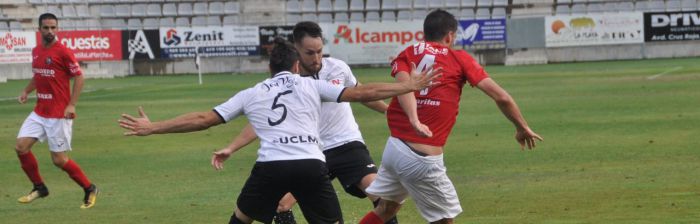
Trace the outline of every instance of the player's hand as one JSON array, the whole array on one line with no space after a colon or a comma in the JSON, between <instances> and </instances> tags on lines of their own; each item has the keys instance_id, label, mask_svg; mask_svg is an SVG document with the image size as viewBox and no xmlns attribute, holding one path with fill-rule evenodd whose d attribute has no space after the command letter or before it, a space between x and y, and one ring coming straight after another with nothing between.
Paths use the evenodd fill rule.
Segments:
<instances>
[{"instance_id":1,"label":"player's hand","mask_svg":"<svg viewBox=\"0 0 700 224\"><path fill-rule=\"evenodd\" d=\"M419 136L424 137L432 137L433 134L432 133L428 126L423 124L419 121L415 121L417 122L411 122L411 124L414 129Z\"/></svg>"},{"instance_id":2,"label":"player's hand","mask_svg":"<svg viewBox=\"0 0 700 224\"><path fill-rule=\"evenodd\" d=\"M527 127L523 129L517 129L516 132L515 137L518 142L521 146L521 150L525 150L526 145L529 150L532 150L536 146L535 142L536 139L543 142L543 138L533 131L528 127Z\"/></svg>"},{"instance_id":3,"label":"player's hand","mask_svg":"<svg viewBox=\"0 0 700 224\"><path fill-rule=\"evenodd\" d=\"M442 68L434 69L432 65L426 68L421 72L417 69L415 63L411 63L412 69L410 73L410 79L407 81L413 90L414 91L418 91L423 89L429 87L439 84L440 82L434 80L442 76Z\"/></svg>"},{"instance_id":4,"label":"player's hand","mask_svg":"<svg viewBox=\"0 0 700 224\"><path fill-rule=\"evenodd\" d=\"M137 135L138 136L146 136L152 134L152 124L148 117L139 105L138 110L140 117L137 118L127 114L122 114L121 117L123 118L118 120L120 126L128 131L123 134L129 136Z\"/></svg>"},{"instance_id":5,"label":"player's hand","mask_svg":"<svg viewBox=\"0 0 700 224\"><path fill-rule=\"evenodd\" d=\"M73 105L67 105L64 112L64 118L67 119L74 119L76 117L75 106Z\"/></svg>"},{"instance_id":6,"label":"player's hand","mask_svg":"<svg viewBox=\"0 0 700 224\"><path fill-rule=\"evenodd\" d=\"M22 104L26 103L27 102L28 94L25 92L23 90L19 97L17 98L19 103Z\"/></svg>"},{"instance_id":7,"label":"player's hand","mask_svg":"<svg viewBox=\"0 0 700 224\"><path fill-rule=\"evenodd\" d=\"M211 160L211 165L217 170L222 170L225 160L226 160L231 156L232 152L233 151L227 148L225 148L218 151L214 152Z\"/></svg>"}]
</instances>

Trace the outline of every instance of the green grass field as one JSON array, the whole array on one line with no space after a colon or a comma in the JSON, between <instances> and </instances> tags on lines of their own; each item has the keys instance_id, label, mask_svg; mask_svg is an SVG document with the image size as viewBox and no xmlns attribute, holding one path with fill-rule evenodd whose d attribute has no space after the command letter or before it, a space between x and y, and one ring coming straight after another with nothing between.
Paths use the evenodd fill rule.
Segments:
<instances>
[{"instance_id":1,"label":"green grass field","mask_svg":"<svg viewBox=\"0 0 700 224\"><path fill-rule=\"evenodd\" d=\"M521 151L513 138L514 128L500 113L494 103L477 89L464 88L460 115L446 147L445 160L449 175L457 188L464 212L456 218L456 223L700 223L700 97L700 65L698 58L561 64L511 67L487 66L491 76L514 96L531 127L546 139L534 151ZM31 185L20 167L13 149L17 132L24 119L33 108L33 104L19 105L14 99L28 80L0 83L0 149L0 223L226 223L235 205L235 200L255 160L257 143L232 156L223 172L216 172L209 165L211 152L225 145L235 136L246 121L242 119L201 132L143 137L124 137L116 122L122 112L136 114L136 107L142 105L153 120L167 119L185 112L208 110L226 100L239 90L265 78L264 74L206 75L204 85L196 85L197 76L137 76L124 78L87 80L75 123L72 156L102 191L96 206L89 210L81 210L82 190L62 171L52 166L46 144L37 144L34 149L43 176L51 192L50 196L27 205L17 203L16 199L30 190ZM355 103L354 112L373 157L379 162L388 132L384 116ZM356 223L371 207L368 201L356 199L343 192L336 183L346 223ZM387 68L354 70L359 79L363 82L391 81ZM398 216L401 223L424 223L410 199ZM295 209L298 221L304 223L301 212Z\"/></svg>"}]
</instances>

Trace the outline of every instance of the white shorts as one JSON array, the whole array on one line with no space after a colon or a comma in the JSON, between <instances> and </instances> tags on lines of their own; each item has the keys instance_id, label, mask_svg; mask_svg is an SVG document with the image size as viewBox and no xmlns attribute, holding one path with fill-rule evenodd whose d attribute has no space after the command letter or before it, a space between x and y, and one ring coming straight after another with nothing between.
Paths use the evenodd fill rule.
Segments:
<instances>
[{"instance_id":1,"label":"white shorts","mask_svg":"<svg viewBox=\"0 0 700 224\"><path fill-rule=\"evenodd\" d=\"M38 115L33 111L25 120L21 127L17 138L28 137L37 139L42 142L48 139L49 150L53 152L63 152L71 150L72 122L72 119L44 118Z\"/></svg>"},{"instance_id":2,"label":"white shorts","mask_svg":"<svg viewBox=\"0 0 700 224\"><path fill-rule=\"evenodd\" d=\"M403 203L409 194L413 198L420 213L428 222L434 222L446 218L453 218L462 212L458 196L452 183L446 174L446 169L444 165L442 155L434 156L421 156L412 151L405 143L398 139L393 137L389 137L382 158L382 163L380 167L376 178L366 190L370 194L381 197L383 199L396 202Z\"/></svg>"}]
</instances>

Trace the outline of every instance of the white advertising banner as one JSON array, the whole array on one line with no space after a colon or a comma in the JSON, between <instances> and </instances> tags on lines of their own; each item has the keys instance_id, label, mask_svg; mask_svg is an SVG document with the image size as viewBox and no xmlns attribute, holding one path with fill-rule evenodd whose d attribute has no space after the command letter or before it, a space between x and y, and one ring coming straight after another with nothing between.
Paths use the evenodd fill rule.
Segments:
<instances>
[{"instance_id":1,"label":"white advertising banner","mask_svg":"<svg viewBox=\"0 0 700 224\"><path fill-rule=\"evenodd\" d=\"M15 63L32 63L32 49L37 46L36 37L35 32L10 32L0 31L0 64Z\"/></svg>"},{"instance_id":2,"label":"white advertising banner","mask_svg":"<svg viewBox=\"0 0 700 224\"><path fill-rule=\"evenodd\" d=\"M630 13L598 14L573 15L561 16L549 16L545 17L545 31L546 47L584 46L593 45L628 44L642 43L644 40L643 25L643 14L640 12L630 12Z\"/></svg>"},{"instance_id":3,"label":"white advertising banner","mask_svg":"<svg viewBox=\"0 0 700 224\"><path fill-rule=\"evenodd\" d=\"M331 56L342 60L349 64L383 64L388 65L391 58L396 56L408 46L424 40L424 35L422 29L422 22L368 22L366 23L347 23L321 24L323 31L323 36L327 41L326 45Z\"/></svg>"},{"instance_id":4,"label":"white advertising banner","mask_svg":"<svg viewBox=\"0 0 700 224\"><path fill-rule=\"evenodd\" d=\"M259 47L260 43L258 30L258 26L225 26L221 27L186 27L160 28L160 44L163 58L179 58L194 57L197 51L204 56L244 56L259 55Z\"/></svg>"}]
</instances>

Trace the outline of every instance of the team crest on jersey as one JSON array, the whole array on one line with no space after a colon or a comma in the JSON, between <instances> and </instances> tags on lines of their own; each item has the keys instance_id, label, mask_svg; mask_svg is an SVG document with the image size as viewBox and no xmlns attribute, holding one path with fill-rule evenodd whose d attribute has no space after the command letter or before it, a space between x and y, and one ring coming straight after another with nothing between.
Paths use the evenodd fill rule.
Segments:
<instances>
[{"instance_id":1,"label":"team crest on jersey","mask_svg":"<svg viewBox=\"0 0 700 224\"><path fill-rule=\"evenodd\" d=\"M48 66L49 65L52 63L52 59L49 57L48 56L45 60L45 62Z\"/></svg>"}]
</instances>

